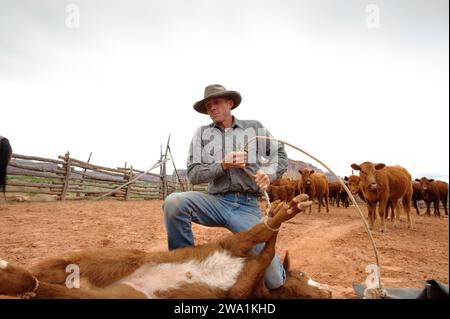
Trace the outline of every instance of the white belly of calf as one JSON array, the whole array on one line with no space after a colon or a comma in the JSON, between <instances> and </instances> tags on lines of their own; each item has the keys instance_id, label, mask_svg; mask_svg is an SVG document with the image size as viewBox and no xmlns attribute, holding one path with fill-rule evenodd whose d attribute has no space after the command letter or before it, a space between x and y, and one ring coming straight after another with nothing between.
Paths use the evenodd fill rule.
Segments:
<instances>
[{"instance_id":1,"label":"white belly of calf","mask_svg":"<svg viewBox=\"0 0 450 319\"><path fill-rule=\"evenodd\" d=\"M149 298L156 298L155 292L178 288L182 285L196 283L205 284L211 287L227 290L233 286L242 270L245 262L245 258L234 257L225 251L213 253L203 260L192 260L180 263L165 263L159 264L151 263L143 265L132 274L117 283L126 284L143 293Z\"/></svg>"}]
</instances>

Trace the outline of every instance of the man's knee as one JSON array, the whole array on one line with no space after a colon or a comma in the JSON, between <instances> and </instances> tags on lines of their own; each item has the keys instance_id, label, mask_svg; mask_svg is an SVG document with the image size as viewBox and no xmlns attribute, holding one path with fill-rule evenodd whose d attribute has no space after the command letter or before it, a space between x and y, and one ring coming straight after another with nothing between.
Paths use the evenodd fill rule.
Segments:
<instances>
[{"instance_id":1,"label":"man's knee","mask_svg":"<svg viewBox=\"0 0 450 319\"><path fill-rule=\"evenodd\" d=\"M284 285L285 281L285 280L281 274L280 274L276 276L272 276L265 278L265 283L267 288L270 289L276 289Z\"/></svg>"},{"instance_id":2,"label":"man's knee","mask_svg":"<svg viewBox=\"0 0 450 319\"><path fill-rule=\"evenodd\" d=\"M171 220L182 213L184 207L186 202L186 196L182 193L171 193L171 194L167 196L163 204L163 206L164 218L167 220Z\"/></svg>"},{"instance_id":3,"label":"man's knee","mask_svg":"<svg viewBox=\"0 0 450 319\"><path fill-rule=\"evenodd\" d=\"M266 270L264 277L265 284L267 288L271 289L275 289L280 287L284 285L286 278L286 274L285 270L278 257L276 256L272 261L272 262Z\"/></svg>"}]
</instances>

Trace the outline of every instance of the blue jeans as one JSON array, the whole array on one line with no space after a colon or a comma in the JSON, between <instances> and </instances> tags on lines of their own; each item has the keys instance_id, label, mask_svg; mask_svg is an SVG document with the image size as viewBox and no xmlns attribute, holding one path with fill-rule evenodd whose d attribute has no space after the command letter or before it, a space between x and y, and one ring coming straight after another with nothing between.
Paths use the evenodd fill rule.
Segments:
<instances>
[{"instance_id":1,"label":"blue jeans","mask_svg":"<svg viewBox=\"0 0 450 319\"><path fill-rule=\"evenodd\" d=\"M194 245L191 223L192 221L199 224L212 227L224 227L235 233L247 230L261 222L261 212L256 196L231 193L212 195L194 191L189 192L175 193L170 194L165 200L163 205L164 219L168 240L168 246L169 250L190 246ZM267 288L274 289L283 285L286 278L286 274L283 266L278 256L276 255L266 270L264 278ZM259 244L254 247L254 253L259 253L263 248L265 244Z\"/></svg>"}]
</instances>

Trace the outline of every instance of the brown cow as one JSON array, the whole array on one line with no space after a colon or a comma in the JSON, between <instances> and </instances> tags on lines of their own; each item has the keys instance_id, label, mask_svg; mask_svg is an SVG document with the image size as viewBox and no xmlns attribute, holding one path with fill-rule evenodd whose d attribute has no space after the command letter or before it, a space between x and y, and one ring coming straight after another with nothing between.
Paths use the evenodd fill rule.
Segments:
<instances>
[{"instance_id":1,"label":"brown cow","mask_svg":"<svg viewBox=\"0 0 450 319\"><path fill-rule=\"evenodd\" d=\"M350 166L355 170L360 171L360 185L367 204L369 215L369 224L371 229L373 228L374 218L377 203L379 203L379 207L378 211L381 219L381 231L386 232L385 220L388 202L391 201L396 219L393 226L397 227L399 220L399 213L398 200L402 198L403 208L407 214L408 228L412 228L412 222L410 214L411 202L413 190L412 185L411 176L407 170L399 166L387 166L382 163L375 164L370 162L365 162L359 165L353 164Z\"/></svg>"},{"instance_id":2,"label":"brown cow","mask_svg":"<svg viewBox=\"0 0 450 319\"><path fill-rule=\"evenodd\" d=\"M337 204L338 194L339 192L341 187L340 183L338 181L334 181L332 182L328 182L329 193L329 197L330 203L331 204L333 205L335 201Z\"/></svg>"},{"instance_id":3,"label":"brown cow","mask_svg":"<svg viewBox=\"0 0 450 319\"><path fill-rule=\"evenodd\" d=\"M294 196L298 196L300 193L298 190L297 183L298 185L298 181L285 176L284 176L279 179L275 181L270 185L275 186L283 186L290 187L294 188Z\"/></svg>"},{"instance_id":4,"label":"brown cow","mask_svg":"<svg viewBox=\"0 0 450 319\"><path fill-rule=\"evenodd\" d=\"M307 169L309 168L305 168L299 171L302 177L298 183L298 189L300 193L308 194L311 200L317 198L319 205L318 211L321 211L322 202L322 198L326 199L325 200L326 212L329 212L328 202L329 200L329 193L328 184L326 176L322 173L317 173L312 170ZM311 214L311 206L309 211Z\"/></svg>"},{"instance_id":5,"label":"brown cow","mask_svg":"<svg viewBox=\"0 0 450 319\"><path fill-rule=\"evenodd\" d=\"M293 187L289 186L276 186L270 185L267 191L269 198L270 202L273 202L278 200L287 202L288 201L292 200L293 197L294 199L295 194L295 190Z\"/></svg>"},{"instance_id":6,"label":"brown cow","mask_svg":"<svg viewBox=\"0 0 450 319\"><path fill-rule=\"evenodd\" d=\"M440 216L439 206L439 202L442 201L445 211L445 215L448 215L447 205L448 189L448 184L445 182L439 180L429 179L425 177L420 178L422 179L415 179L420 183L420 187L421 193L427 206L426 214L430 216L430 206L432 201L434 205L434 212L435 216Z\"/></svg>"},{"instance_id":7,"label":"brown cow","mask_svg":"<svg viewBox=\"0 0 450 319\"><path fill-rule=\"evenodd\" d=\"M413 205L416 210L417 215L420 215L420 213L417 202L420 200L424 200L423 196L422 195L420 186L420 182L416 181L413 181L413 194L412 199Z\"/></svg>"},{"instance_id":8,"label":"brown cow","mask_svg":"<svg viewBox=\"0 0 450 319\"><path fill-rule=\"evenodd\" d=\"M280 178L279 179L274 181L271 185L276 186L289 186L291 185L291 181L289 177L284 176Z\"/></svg>"},{"instance_id":9,"label":"brown cow","mask_svg":"<svg viewBox=\"0 0 450 319\"><path fill-rule=\"evenodd\" d=\"M338 209L341 201L343 206L343 207L348 208L349 206L349 198L348 194L345 190L343 186L339 183L339 189L336 198L336 202ZM344 182L348 189L348 182Z\"/></svg>"},{"instance_id":10,"label":"brown cow","mask_svg":"<svg viewBox=\"0 0 450 319\"><path fill-rule=\"evenodd\" d=\"M365 202L364 194L363 193L360 186L360 177L355 175L350 175L349 177L345 176L344 180L349 182L348 183L348 187L352 194L352 195L356 196L356 194ZM391 210L391 220L394 220L394 216L395 218L393 207L391 201L388 201L388 203L386 207L386 216L388 216L388 211L390 207ZM375 221L377 218L377 214L372 215Z\"/></svg>"}]
</instances>

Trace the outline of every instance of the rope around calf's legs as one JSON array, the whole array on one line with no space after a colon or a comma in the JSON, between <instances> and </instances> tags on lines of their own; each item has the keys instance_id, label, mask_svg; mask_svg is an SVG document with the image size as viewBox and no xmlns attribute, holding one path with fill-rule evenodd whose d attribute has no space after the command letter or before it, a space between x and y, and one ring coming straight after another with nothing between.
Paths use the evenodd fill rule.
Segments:
<instances>
[{"instance_id":1,"label":"rope around calf's legs","mask_svg":"<svg viewBox=\"0 0 450 319\"><path fill-rule=\"evenodd\" d=\"M262 219L262 221L266 227L270 230L274 232L278 232L280 230L281 226L277 228L272 228L272 227L268 225L269 216L267 215L265 215Z\"/></svg>"},{"instance_id":2,"label":"rope around calf's legs","mask_svg":"<svg viewBox=\"0 0 450 319\"><path fill-rule=\"evenodd\" d=\"M26 292L20 295L20 298L23 299L27 299L36 297L36 291L38 290L39 286L39 280L35 277L33 276L34 281L35 279L35 284L33 290L29 292Z\"/></svg>"}]
</instances>

